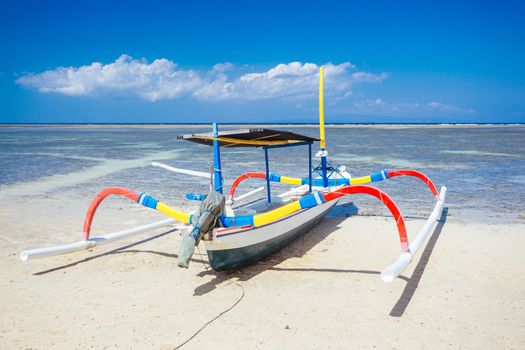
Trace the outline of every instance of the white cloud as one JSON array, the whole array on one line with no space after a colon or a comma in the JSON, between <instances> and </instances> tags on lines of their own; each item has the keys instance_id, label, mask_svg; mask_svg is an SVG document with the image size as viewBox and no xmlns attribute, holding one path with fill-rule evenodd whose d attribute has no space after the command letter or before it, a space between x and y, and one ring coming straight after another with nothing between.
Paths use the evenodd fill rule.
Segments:
<instances>
[{"instance_id":1,"label":"white cloud","mask_svg":"<svg viewBox=\"0 0 525 350\"><path fill-rule=\"evenodd\" d=\"M151 101L170 99L192 98L210 101L235 100L296 99L311 98L317 94L319 66L313 63L292 62L278 65L264 72L251 72L235 77L235 66L229 62L216 64L211 70L203 71L179 68L175 62L162 58L149 63L144 59L135 59L127 55L122 55L114 62L107 64L96 62L89 65L77 67L61 67L43 72L24 75L16 80L18 84L36 89L41 92L56 93L74 96L114 95L118 96L135 97ZM345 97L351 94L352 85L356 83L380 83L388 77L387 73L378 74L361 71L355 71L356 67L349 61L336 65L331 63L325 64L326 90L335 97Z\"/></svg>"},{"instance_id":2,"label":"white cloud","mask_svg":"<svg viewBox=\"0 0 525 350\"><path fill-rule=\"evenodd\" d=\"M176 64L166 59L157 59L150 63L143 60L138 60L126 55L122 55L115 62L105 65L96 61L89 66L71 67L62 67L36 74L26 74L15 81L19 84L36 88L41 92L53 92L68 95L88 95L105 94L130 95L153 101L164 98L165 99L179 98L191 93L202 84L200 74L192 70L178 70Z\"/></svg>"},{"instance_id":3,"label":"white cloud","mask_svg":"<svg viewBox=\"0 0 525 350\"><path fill-rule=\"evenodd\" d=\"M352 77L355 82L381 82L388 78L389 74L385 72L378 74L369 73L369 72L360 71L352 74Z\"/></svg>"},{"instance_id":4,"label":"white cloud","mask_svg":"<svg viewBox=\"0 0 525 350\"><path fill-rule=\"evenodd\" d=\"M438 102L431 102L426 105L431 109L445 112L460 113L469 113L467 114L475 113L474 109L466 108L459 107L451 104L446 104Z\"/></svg>"}]
</instances>

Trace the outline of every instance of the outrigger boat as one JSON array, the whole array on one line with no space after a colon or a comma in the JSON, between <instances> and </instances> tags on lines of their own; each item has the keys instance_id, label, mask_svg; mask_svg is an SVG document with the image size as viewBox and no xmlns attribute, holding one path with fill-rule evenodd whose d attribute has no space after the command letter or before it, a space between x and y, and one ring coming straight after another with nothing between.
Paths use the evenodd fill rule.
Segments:
<instances>
[{"instance_id":1,"label":"outrigger boat","mask_svg":"<svg viewBox=\"0 0 525 350\"><path fill-rule=\"evenodd\" d=\"M124 188L107 188L100 192L91 203L84 222L82 240L73 244L22 251L20 260L68 253L88 248L159 228L171 226L183 233L178 265L187 267L195 246L202 239L206 248L210 266L215 270L220 271L243 267L279 250L312 228L335 206L341 197L354 194L365 194L377 198L389 209L397 225L401 251L400 257L380 274L384 282L390 282L403 272L435 226L442 213L446 194L445 185L439 191L427 176L414 170L383 170L364 177L351 177L344 166L333 167L328 163L324 129L323 86L324 73L321 67L319 97L320 135L319 139L291 132L259 128L223 131L218 131L218 124L214 123L212 132L179 136L178 138L213 147L214 164L212 173L175 168L155 161L152 165L188 175L209 178L211 182L209 194L186 194L187 199L202 201L200 211L187 213L172 207L144 193L140 193ZM404 219L394 200L380 189L366 184L391 179L400 176L416 177L427 185L435 199L434 209L421 229L411 242L408 238ZM124 196L137 203L165 214L168 219L103 236L91 237L90 231L93 218L99 204L110 195ZM227 201L223 194L224 182L222 175L220 151L221 147L254 147L264 149L266 167L265 172L248 172L240 175L231 185ZM308 146L308 178L284 177L270 171L268 153L272 148ZM266 185L240 196L235 196L237 187L247 179L265 180ZM271 193L271 182L278 182L295 186L290 190L275 196ZM312 167L312 144L320 141L320 150L316 155L320 160L320 165ZM266 197L243 205L237 205L241 200L254 196L266 188Z\"/></svg>"}]
</instances>

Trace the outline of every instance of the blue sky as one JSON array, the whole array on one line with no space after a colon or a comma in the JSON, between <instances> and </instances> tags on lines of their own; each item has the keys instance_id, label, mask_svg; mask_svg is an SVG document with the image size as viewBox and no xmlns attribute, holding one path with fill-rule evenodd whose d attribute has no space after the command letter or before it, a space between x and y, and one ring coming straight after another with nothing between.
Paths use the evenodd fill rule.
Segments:
<instances>
[{"instance_id":1,"label":"blue sky","mask_svg":"<svg viewBox=\"0 0 525 350\"><path fill-rule=\"evenodd\" d=\"M525 122L525 6L519 2L399 1L295 2L291 1L187 2L142 2L54 1L50 2L2 1L0 15L0 122L124 122L137 123L160 122L311 122L317 119L317 71L320 65L326 66L326 116L328 122Z\"/></svg>"}]
</instances>

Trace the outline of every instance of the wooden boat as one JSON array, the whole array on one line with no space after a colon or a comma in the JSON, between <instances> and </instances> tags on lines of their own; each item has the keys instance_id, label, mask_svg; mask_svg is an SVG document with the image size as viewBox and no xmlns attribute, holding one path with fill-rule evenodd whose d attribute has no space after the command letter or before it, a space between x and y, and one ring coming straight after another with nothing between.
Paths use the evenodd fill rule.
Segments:
<instances>
[{"instance_id":1,"label":"wooden boat","mask_svg":"<svg viewBox=\"0 0 525 350\"><path fill-rule=\"evenodd\" d=\"M382 272L381 277L386 282L390 282L406 268L427 237L441 215L446 195L446 187L442 187L440 193L428 177L414 170L383 170L370 175L356 178L350 176L344 167L332 167L327 159L324 128L323 89L323 71L321 67L319 101L320 123L320 135L318 139L291 132L260 128L219 131L218 124L214 123L212 132L179 136L179 139L195 142L213 147L214 165L212 174L186 169L180 169L156 162L151 164L174 172L192 176L198 176L210 179L212 193L223 193L224 181L222 175L220 149L226 147L263 148L265 155L266 172L251 172L242 174L233 182L226 203L217 216L218 227L202 227L203 213L209 215L209 210L204 209L196 213L186 213L170 206L144 193L139 193L123 188L108 188L99 193L91 203L84 222L83 239L79 242L62 246L23 251L20 258L24 261L30 258L62 254L88 248L147 231L180 223L176 228L182 231L197 244L202 237L211 267L218 271L238 268L252 263L282 248L312 228L337 204L339 198L346 195L361 194L371 195L387 206L396 222L401 248L400 257ZM399 176L414 177L424 182L430 189L436 201L434 209L419 233L409 242L403 217L397 205L388 195L376 187L365 184L393 178ZM171 219L97 237L90 237L91 224L99 204L110 195L124 196L146 207L159 211ZM283 176L270 172L268 153L272 148L308 146L308 177L298 178ZM266 186L235 197L236 188L247 179L265 180ZM294 186L290 191L272 197L271 182L279 182ZM320 165L312 167L312 145L319 140L320 150L316 156L320 158ZM245 199L254 196L266 188L266 197L247 204L236 205ZM204 194L187 194L186 198L206 201Z\"/></svg>"},{"instance_id":2,"label":"wooden boat","mask_svg":"<svg viewBox=\"0 0 525 350\"><path fill-rule=\"evenodd\" d=\"M209 240L204 241L209 260L209 264L214 270L219 271L227 270L242 267L257 261L279 250L302 235L307 232L315 225L336 205L337 201L333 201L321 205L294 213L282 219L275 221L263 226L254 228L248 227L220 228L213 231L213 237Z\"/></svg>"}]
</instances>

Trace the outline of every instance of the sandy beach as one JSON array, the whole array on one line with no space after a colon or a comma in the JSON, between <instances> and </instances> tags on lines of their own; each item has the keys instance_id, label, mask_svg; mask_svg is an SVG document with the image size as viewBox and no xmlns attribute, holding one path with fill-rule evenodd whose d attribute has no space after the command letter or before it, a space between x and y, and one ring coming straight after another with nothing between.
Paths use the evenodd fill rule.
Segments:
<instances>
[{"instance_id":1,"label":"sandy beach","mask_svg":"<svg viewBox=\"0 0 525 350\"><path fill-rule=\"evenodd\" d=\"M348 348L407 349L519 349L525 347L525 285L523 281L525 224L480 224L456 220L450 215L444 215L424 248L401 277L390 284L382 283L379 272L396 259L399 251L394 221L390 218L358 216L325 218L317 227L281 251L252 266L230 273L218 273L208 269L202 243L188 270L177 268L178 234L161 230L84 252L23 263L19 261L19 250L76 241L80 238L79 232L87 198L74 205L51 194L38 199L26 199L0 211L2 226L0 285L0 345L5 349L174 349L206 325L194 338L184 345L184 349L214 348L219 349L344 349ZM158 213L146 211L119 199L109 202L97 217L95 232L106 232L160 219ZM425 220L411 219L408 223L409 233L416 233ZM27 212L39 212L30 221Z\"/></svg>"}]
</instances>

